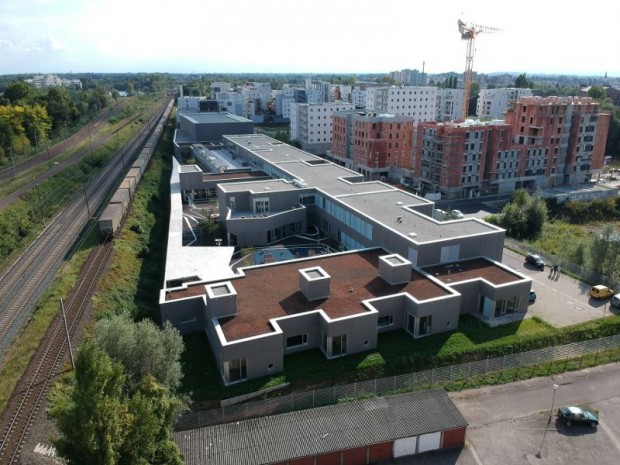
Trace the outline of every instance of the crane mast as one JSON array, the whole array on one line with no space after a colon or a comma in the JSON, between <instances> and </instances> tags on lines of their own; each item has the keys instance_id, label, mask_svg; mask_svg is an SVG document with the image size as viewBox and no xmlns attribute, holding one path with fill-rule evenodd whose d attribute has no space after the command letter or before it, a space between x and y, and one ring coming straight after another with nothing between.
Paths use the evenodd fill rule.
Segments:
<instances>
[{"instance_id":1,"label":"crane mast","mask_svg":"<svg viewBox=\"0 0 620 465\"><path fill-rule=\"evenodd\" d=\"M496 28L468 23L466 23L460 19L458 21L459 32L461 33L461 40L467 40L465 69L464 76L464 98L462 116L463 121L467 118L471 91L473 63L475 49L474 45L476 36L482 32L492 33L502 31Z\"/></svg>"}]
</instances>

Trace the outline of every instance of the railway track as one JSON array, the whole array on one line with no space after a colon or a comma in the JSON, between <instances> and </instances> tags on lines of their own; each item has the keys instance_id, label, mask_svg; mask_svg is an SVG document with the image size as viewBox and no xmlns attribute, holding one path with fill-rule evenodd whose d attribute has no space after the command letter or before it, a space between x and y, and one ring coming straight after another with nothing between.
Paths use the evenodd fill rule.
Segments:
<instances>
[{"instance_id":1,"label":"railway track","mask_svg":"<svg viewBox=\"0 0 620 465\"><path fill-rule=\"evenodd\" d=\"M25 317L53 276L70 249L74 240L90 219L85 198L81 196L55 218L45 231L23 256L0 280L0 308L3 312L0 319L0 355L4 344L6 348ZM25 441L35 418L45 404L45 398L51 380L58 375L67 356L67 344L62 320L59 313L50 326L31 363L19 382L0 420L2 435L0 439L0 465L17 465ZM112 241L104 241L91 252L82 270L78 283L65 305L69 330L72 340L81 335L84 325L90 321L88 309L98 281L108 264L112 253ZM118 153L115 158L86 189L91 205L102 205L124 171L130 167L131 163L125 164L123 153ZM125 153L134 154L147 138L150 130L165 112L165 105L161 112L149 122L139 136L125 147ZM131 161L134 157L126 157Z\"/></svg>"},{"instance_id":2,"label":"railway track","mask_svg":"<svg viewBox=\"0 0 620 465\"><path fill-rule=\"evenodd\" d=\"M32 422L43 404L51 380L61 372L63 363L67 360L68 346L63 322L59 312L33 358L36 362L31 364L19 383L2 420L5 426L0 443L0 463L7 465L17 463L23 444ZM89 319L84 317L85 312L98 281L109 262L112 252L112 244L109 240L98 246L91 252L84 267L78 284L65 306L67 324L71 338L79 334Z\"/></svg>"},{"instance_id":3,"label":"railway track","mask_svg":"<svg viewBox=\"0 0 620 465\"><path fill-rule=\"evenodd\" d=\"M89 211L96 212L116 186L122 174L130 167L136 151L147 138L149 130L162 116L165 107L152 119L134 140L124 146L104 168L100 174L85 188L84 192L58 215L30 247L0 278L0 370L5 365L6 351L19 329L43 291L51 281L64 258L69 252L73 243L90 220Z\"/></svg>"}]
</instances>

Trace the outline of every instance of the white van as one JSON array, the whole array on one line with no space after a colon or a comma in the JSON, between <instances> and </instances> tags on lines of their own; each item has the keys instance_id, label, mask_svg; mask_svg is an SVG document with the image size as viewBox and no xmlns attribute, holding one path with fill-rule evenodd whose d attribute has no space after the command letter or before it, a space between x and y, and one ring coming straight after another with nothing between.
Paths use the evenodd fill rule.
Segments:
<instances>
[{"instance_id":1,"label":"white van","mask_svg":"<svg viewBox=\"0 0 620 465\"><path fill-rule=\"evenodd\" d=\"M439 209L434 209L433 212L433 218L439 221L441 221L445 220L446 216L446 211Z\"/></svg>"}]
</instances>

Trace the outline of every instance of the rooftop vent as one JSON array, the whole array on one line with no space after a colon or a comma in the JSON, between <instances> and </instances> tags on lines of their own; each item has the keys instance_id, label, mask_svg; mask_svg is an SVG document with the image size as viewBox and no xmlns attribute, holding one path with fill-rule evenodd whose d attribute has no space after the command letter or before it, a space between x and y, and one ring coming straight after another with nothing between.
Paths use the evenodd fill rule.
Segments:
<instances>
[{"instance_id":1,"label":"rooftop vent","mask_svg":"<svg viewBox=\"0 0 620 465\"><path fill-rule=\"evenodd\" d=\"M211 284L205 286L206 292L206 310L208 318L218 318L234 316L237 314L237 294L231 282L224 282L222 283Z\"/></svg>"},{"instance_id":2,"label":"rooftop vent","mask_svg":"<svg viewBox=\"0 0 620 465\"><path fill-rule=\"evenodd\" d=\"M411 278L411 262L398 254L392 254L379 257L379 274L388 284L393 285L404 284L410 282Z\"/></svg>"},{"instance_id":3,"label":"rooftop vent","mask_svg":"<svg viewBox=\"0 0 620 465\"><path fill-rule=\"evenodd\" d=\"M299 286L300 290L309 301L325 299L329 297L331 288L331 276L326 273L320 266L303 269L299 270Z\"/></svg>"}]
</instances>

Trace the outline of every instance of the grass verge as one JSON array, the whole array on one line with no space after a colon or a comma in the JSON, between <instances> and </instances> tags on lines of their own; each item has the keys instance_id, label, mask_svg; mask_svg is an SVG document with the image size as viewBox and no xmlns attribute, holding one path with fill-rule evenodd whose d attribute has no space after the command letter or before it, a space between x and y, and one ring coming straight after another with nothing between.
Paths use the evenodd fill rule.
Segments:
<instances>
[{"instance_id":1,"label":"grass verge","mask_svg":"<svg viewBox=\"0 0 620 465\"><path fill-rule=\"evenodd\" d=\"M9 347L5 357L7 361L0 375L0 414L3 412L16 386L23 374L46 332L59 311L60 299L65 299L73 289L83 265L87 258L93 246L99 242L98 231L93 227L91 231L86 237L83 243L72 257L61 268L52 284L37 303L34 311L21 331L19 335Z\"/></svg>"}]
</instances>

